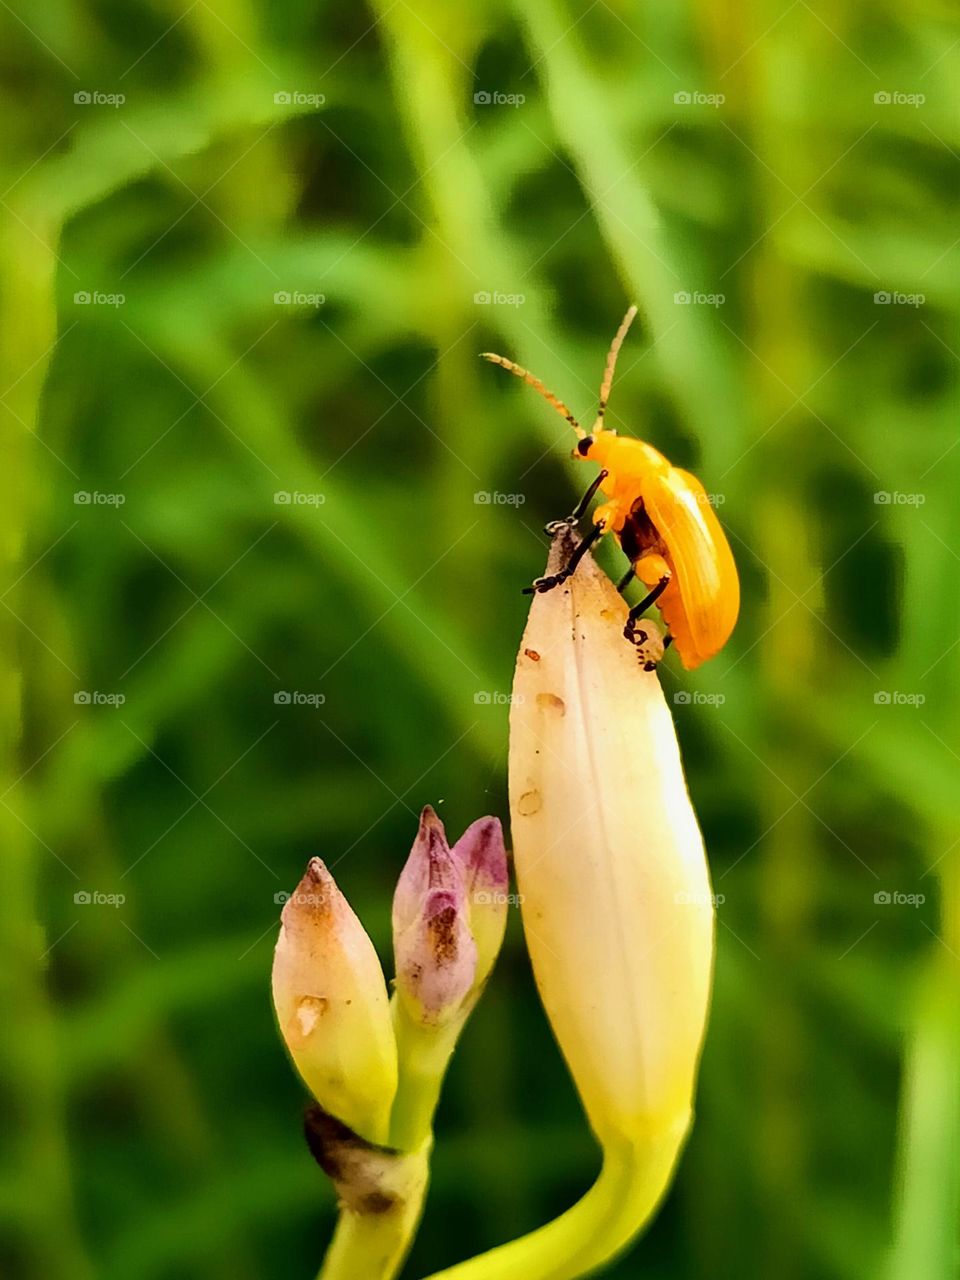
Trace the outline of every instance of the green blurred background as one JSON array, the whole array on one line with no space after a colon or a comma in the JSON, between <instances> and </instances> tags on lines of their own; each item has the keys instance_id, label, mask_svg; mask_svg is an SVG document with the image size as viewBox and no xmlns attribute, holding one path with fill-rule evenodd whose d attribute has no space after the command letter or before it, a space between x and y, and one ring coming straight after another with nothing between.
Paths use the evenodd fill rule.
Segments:
<instances>
[{"instance_id":1,"label":"green blurred background","mask_svg":"<svg viewBox=\"0 0 960 1280\"><path fill-rule=\"evenodd\" d=\"M743 617L728 649L691 677L670 656L662 668L721 899L716 989L694 1133L670 1197L646 1238L609 1273L616 1277L940 1280L958 1275L958 879L956 684L960 654L956 221L960 31L944 4L768 3L373 3L13 0L3 5L2 408L3 669L0 1274L23 1280L243 1280L313 1276L334 1221L333 1195L300 1138L301 1088L275 1035L267 985L278 904L312 854L324 856L389 964L389 898L424 802L438 804L453 837L484 811L505 816L506 701L526 604L518 588L543 570L543 521L567 512L586 475L568 461L570 434L533 392L476 358L490 348L516 356L590 421L607 345L629 299L642 309L622 356L609 419L700 474L729 532L743 577ZM516 918L493 982L462 1041L442 1100L432 1194L407 1275L418 1276L542 1223L575 1199L595 1175L598 1157L537 1001Z\"/></svg>"}]
</instances>

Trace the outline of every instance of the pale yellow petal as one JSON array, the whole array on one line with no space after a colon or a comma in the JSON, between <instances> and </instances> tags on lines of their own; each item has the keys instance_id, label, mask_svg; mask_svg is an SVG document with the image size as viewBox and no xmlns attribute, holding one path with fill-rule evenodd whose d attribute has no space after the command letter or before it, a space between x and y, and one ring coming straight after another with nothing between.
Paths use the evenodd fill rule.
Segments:
<instances>
[{"instance_id":1,"label":"pale yellow petal","mask_svg":"<svg viewBox=\"0 0 960 1280\"><path fill-rule=\"evenodd\" d=\"M670 1125L689 1111L709 1000L713 951L713 906L703 843L685 784L674 727L656 672L644 672L633 648L622 634L627 608L611 582L588 555L568 583L534 598L516 669L511 710L510 797L514 856L527 942L542 1000L597 1135L605 1142ZM548 573L562 566L574 545L567 534L555 542Z\"/></svg>"}]
</instances>

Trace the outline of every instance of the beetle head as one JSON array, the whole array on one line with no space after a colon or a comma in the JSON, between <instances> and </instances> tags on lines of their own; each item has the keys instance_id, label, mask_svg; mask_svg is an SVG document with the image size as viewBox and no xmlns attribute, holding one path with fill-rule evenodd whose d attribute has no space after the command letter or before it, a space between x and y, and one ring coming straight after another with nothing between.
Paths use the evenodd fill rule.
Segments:
<instances>
[{"instance_id":1,"label":"beetle head","mask_svg":"<svg viewBox=\"0 0 960 1280\"><path fill-rule=\"evenodd\" d=\"M572 455L575 459L592 461L602 466L607 466L612 444L618 439L615 430L603 428L602 424L594 427L591 433L583 435L578 441Z\"/></svg>"}]
</instances>

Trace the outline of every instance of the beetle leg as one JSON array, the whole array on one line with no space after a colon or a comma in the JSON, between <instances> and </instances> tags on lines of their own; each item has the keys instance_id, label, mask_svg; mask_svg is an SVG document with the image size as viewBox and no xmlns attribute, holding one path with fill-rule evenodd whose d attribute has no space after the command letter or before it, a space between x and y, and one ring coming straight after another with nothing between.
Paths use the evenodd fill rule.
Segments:
<instances>
[{"instance_id":1,"label":"beetle leg","mask_svg":"<svg viewBox=\"0 0 960 1280\"><path fill-rule=\"evenodd\" d=\"M596 477L588 487L569 518L571 524L576 523L585 513L592 499L609 473L607 469L601 469Z\"/></svg>"},{"instance_id":2,"label":"beetle leg","mask_svg":"<svg viewBox=\"0 0 960 1280\"><path fill-rule=\"evenodd\" d=\"M636 633L636 624L642 615L660 596L669 584L672 576L669 572L662 576L649 593L637 604L630 609L624 631L624 636L634 642Z\"/></svg>"},{"instance_id":3,"label":"beetle leg","mask_svg":"<svg viewBox=\"0 0 960 1280\"><path fill-rule=\"evenodd\" d=\"M586 511L590 503L603 481L609 474L607 470L601 470L585 492L570 515L561 520L551 522L546 525L544 531L551 536L557 533L563 526L574 527Z\"/></svg>"},{"instance_id":4,"label":"beetle leg","mask_svg":"<svg viewBox=\"0 0 960 1280\"><path fill-rule=\"evenodd\" d=\"M577 546L564 569L558 573L547 577L538 578L529 586L522 589L524 594L542 593L550 590L566 581L575 571L581 560L590 548L604 532L604 527L601 523L592 527L590 531Z\"/></svg>"},{"instance_id":5,"label":"beetle leg","mask_svg":"<svg viewBox=\"0 0 960 1280\"><path fill-rule=\"evenodd\" d=\"M632 564L627 570L617 585L618 592L622 593L629 585L635 577L635 571Z\"/></svg>"}]
</instances>

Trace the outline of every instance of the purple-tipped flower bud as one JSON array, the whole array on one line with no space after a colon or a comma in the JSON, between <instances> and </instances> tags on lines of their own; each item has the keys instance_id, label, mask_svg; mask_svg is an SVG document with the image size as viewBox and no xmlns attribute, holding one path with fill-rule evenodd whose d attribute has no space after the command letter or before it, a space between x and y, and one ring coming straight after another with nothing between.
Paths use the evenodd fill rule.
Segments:
<instances>
[{"instance_id":1,"label":"purple-tipped flower bud","mask_svg":"<svg viewBox=\"0 0 960 1280\"><path fill-rule=\"evenodd\" d=\"M455 890L463 878L453 858L447 841L443 824L429 804L421 813L418 832L410 854L397 882L393 904L393 923L395 932L403 932L415 922L425 897L430 890L441 889Z\"/></svg>"},{"instance_id":2,"label":"purple-tipped flower bud","mask_svg":"<svg viewBox=\"0 0 960 1280\"><path fill-rule=\"evenodd\" d=\"M298 887L285 904L273 968L273 997L281 1032L298 1071L322 1108L368 1141L384 1144L397 1084L397 1052L383 973L372 942L321 860L314 857Z\"/></svg>"},{"instance_id":3,"label":"purple-tipped flower bud","mask_svg":"<svg viewBox=\"0 0 960 1280\"><path fill-rule=\"evenodd\" d=\"M425 1026L442 1026L468 1014L493 966L504 933L506 901L506 858L499 821L488 817L475 822L451 851L442 823L429 805L422 812L418 834L397 885L393 907L393 923L398 995L411 1019Z\"/></svg>"},{"instance_id":4,"label":"purple-tipped flower bud","mask_svg":"<svg viewBox=\"0 0 960 1280\"><path fill-rule=\"evenodd\" d=\"M429 891L413 924L404 932L395 936L398 990L410 1013L425 1024L439 1025L448 1021L460 1012L474 985L477 967L477 949L469 930L463 892L439 889Z\"/></svg>"},{"instance_id":5,"label":"purple-tipped flower bud","mask_svg":"<svg viewBox=\"0 0 960 1280\"><path fill-rule=\"evenodd\" d=\"M471 824L450 851L453 859L460 868L466 885L470 916L470 925L478 953L476 982L478 991L489 975L501 946L505 929L509 882L507 859L500 821L493 817L483 817Z\"/></svg>"}]
</instances>

